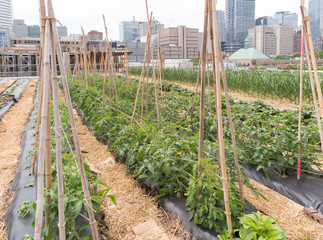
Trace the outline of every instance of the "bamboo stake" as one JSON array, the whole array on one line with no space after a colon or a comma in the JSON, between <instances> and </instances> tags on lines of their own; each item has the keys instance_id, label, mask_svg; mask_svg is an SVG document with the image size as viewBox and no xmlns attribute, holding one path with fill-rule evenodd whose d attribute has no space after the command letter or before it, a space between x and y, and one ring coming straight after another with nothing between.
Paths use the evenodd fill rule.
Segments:
<instances>
[{"instance_id":1,"label":"bamboo stake","mask_svg":"<svg viewBox=\"0 0 323 240\"><path fill-rule=\"evenodd\" d=\"M97 61L96 57L97 57L95 48L93 48L94 50L94 54L93 59L94 57L94 61L93 65L94 63L94 68L93 68L95 73L96 71L97 73Z\"/></svg>"},{"instance_id":2,"label":"bamboo stake","mask_svg":"<svg viewBox=\"0 0 323 240\"><path fill-rule=\"evenodd\" d=\"M216 51L216 67L218 70L216 73L216 82L215 86L216 90L217 105L216 109L216 113L218 129L218 134L219 154L220 162L222 179L223 185L223 193L224 197L225 209L226 218L228 229L231 233L229 238L233 238L233 231L232 227L231 214L229 200L229 195L228 191L229 187L228 184L228 180L226 170L225 154L224 147L223 126L222 115L221 98L221 94L220 63L219 65L220 59L220 51ZM216 9L216 0L214 0L214 9ZM214 19L216 19L216 15L214 15ZM217 30L216 28L216 32L217 34Z\"/></svg>"},{"instance_id":3,"label":"bamboo stake","mask_svg":"<svg viewBox=\"0 0 323 240\"><path fill-rule=\"evenodd\" d=\"M100 70L99 70L101 74L103 71L103 66L104 62L103 61L104 57L104 53L105 52L101 51L101 57L100 66Z\"/></svg>"},{"instance_id":4,"label":"bamboo stake","mask_svg":"<svg viewBox=\"0 0 323 240\"><path fill-rule=\"evenodd\" d=\"M226 105L228 113L229 122L232 139L232 143L234 152L234 155L235 165L237 169L237 174L240 197L242 201L244 200L243 189L242 177L238 158L236 142L235 133L232 117L231 109L228 90L226 77L222 54L220 41L217 24L216 15L216 0L212 3L214 4L213 13L214 28L216 43L217 48L218 60L221 66L222 72L222 76L224 89L226 102ZM219 80L220 82L220 77ZM221 100L221 95L220 98Z\"/></svg>"},{"instance_id":5,"label":"bamboo stake","mask_svg":"<svg viewBox=\"0 0 323 240\"><path fill-rule=\"evenodd\" d=\"M121 84L122 82L121 87L122 85L121 89L123 89L123 87L125 80L124 82L125 78L126 71L125 62L125 55L122 56L124 57L122 58L121 57L120 55L120 59L122 59L122 63L123 64L122 73L122 77ZM121 94L123 93L121 90ZM125 52L123 53L125 54Z\"/></svg>"},{"instance_id":6,"label":"bamboo stake","mask_svg":"<svg viewBox=\"0 0 323 240\"><path fill-rule=\"evenodd\" d=\"M146 117L148 113L148 103L150 95L151 87L152 84L149 81L149 63L148 61L147 76L147 85L146 102ZM153 71L153 75L152 77L154 82L154 86L156 85L155 83L156 79L155 74L155 69L153 53L152 44L150 40L149 42L149 50L151 57ZM158 103L158 99L155 98L156 107L157 111L157 118L159 122L159 116ZM151 36L153 24L154 18L153 18L150 23L149 28L150 32L150 36ZM157 89L155 89L155 93L157 93ZM158 97L158 95L155 96ZM148 33L149 35L149 32ZM150 38L151 40L151 37Z\"/></svg>"},{"instance_id":7,"label":"bamboo stake","mask_svg":"<svg viewBox=\"0 0 323 240\"><path fill-rule=\"evenodd\" d=\"M106 36L106 44L105 49L106 57L104 63L104 74L103 87L102 104L102 109L104 109L105 101L105 96L106 80L107 69L108 53L108 35L106 23L104 14L103 13L103 18L105 30ZM111 94L110 96L110 105L111 103Z\"/></svg>"},{"instance_id":8,"label":"bamboo stake","mask_svg":"<svg viewBox=\"0 0 323 240\"><path fill-rule=\"evenodd\" d=\"M46 156L45 161L46 159L45 170L46 186L46 190L50 189L52 184L51 169L52 164L51 161L51 114L50 107L51 109L50 100L50 96L48 93L48 98L47 103L48 113L46 125ZM50 222L50 221L49 217L51 212L48 210L49 211L45 211L45 227L49 226ZM51 204L51 197L48 193L46 197L46 198L49 205ZM53 63L53 56L52 59L52 65ZM51 79L51 74L50 77L49 82Z\"/></svg>"},{"instance_id":9,"label":"bamboo stake","mask_svg":"<svg viewBox=\"0 0 323 240\"><path fill-rule=\"evenodd\" d=\"M313 68L316 86L318 94L319 104L320 109L321 113L321 116L323 116L323 103L322 90L320 84L320 82L317 70L317 65L315 56L313 43L312 38L311 30L309 20L310 22L310 20L307 13L305 13L305 9L304 6L301 5L301 12L305 27L306 31L306 34L304 34L306 38L308 45L308 47L310 52L311 60Z\"/></svg>"},{"instance_id":10,"label":"bamboo stake","mask_svg":"<svg viewBox=\"0 0 323 240\"><path fill-rule=\"evenodd\" d=\"M88 73L88 84L90 88L92 87L92 83L91 80L92 76L90 75L92 75L91 66L91 61L89 51L86 51L86 66Z\"/></svg>"},{"instance_id":11,"label":"bamboo stake","mask_svg":"<svg viewBox=\"0 0 323 240\"><path fill-rule=\"evenodd\" d=\"M209 106L209 112L210 116L212 114L212 110L211 97L211 93L210 80L210 76L209 65L209 61L207 61L207 74L208 86L208 90Z\"/></svg>"},{"instance_id":12,"label":"bamboo stake","mask_svg":"<svg viewBox=\"0 0 323 240\"><path fill-rule=\"evenodd\" d=\"M316 113L316 117L317 119L320 136L321 146L321 150L323 153L323 136L321 120L321 115L320 113L318 103L317 105L316 91L313 78L313 73L312 71L309 50L309 43L307 38L305 38L305 49L306 57L308 68L308 70L310 78L310 82L312 91L313 101ZM307 30L304 26L304 35L306 35L306 32Z\"/></svg>"},{"instance_id":13,"label":"bamboo stake","mask_svg":"<svg viewBox=\"0 0 323 240\"><path fill-rule=\"evenodd\" d=\"M105 18L104 14L103 16L103 19L105 28L106 38L106 56L108 61L109 75L109 88L110 86L109 92L110 90L115 97L116 97L116 102L118 102L118 98L114 74L115 76L114 69L114 65L113 60L111 64L111 59L113 56L112 51L112 47L110 52L110 45L108 39L108 33ZM112 87L113 89L113 90L111 89Z\"/></svg>"},{"instance_id":14,"label":"bamboo stake","mask_svg":"<svg viewBox=\"0 0 323 240\"><path fill-rule=\"evenodd\" d=\"M156 77L155 66L154 61L153 50L151 42L150 41L151 47L151 52L152 60L153 74L153 78L155 94L155 100L157 115L157 122L159 122L159 103L158 99L159 95L159 92L156 85Z\"/></svg>"},{"instance_id":15,"label":"bamboo stake","mask_svg":"<svg viewBox=\"0 0 323 240\"><path fill-rule=\"evenodd\" d=\"M147 50L148 46L148 44L149 38L147 34L147 39L145 49L144 60L144 64L142 70L140 79L137 92L136 97L135 104L132 116L131 124L133 123L136 111L138 101L141 85L141 84L144 80L145 68L145 64L147 59L148 49ZM152 17L152 12L150 17L151 19Z\"/></svg>"},{"instance_id":16,"label":"bamboo stake","mask_svg":"<svg viewBox=\"0 0 323 240\"><path fill-rule=\"evenodd\" d=\"M201 57L202 53L201 51L200 56L198 68L197 81L196 79L195 93L193 103L193 111L194 109L194 105L196 101L198 89L199 85L200 77L201 60L202 56Z\"/></svg>"},{"instance_id":17,"label":"bamboo stake","mask_svg":"<svg viewBox=\"0 0 323 240\"><path fill-rule=\"evenodd\" d=\"M44 54L44 50L43 45L44 47L45 29L45 21L46 13L45 4L44 0L39 0L40 9L38 10L40 11L41 33L40 38L41 36L41 44L40 59L41 65L40 63L39 82L41 87L40 92L40 96L38 104L38 110L36 128L35 138L34 147L35 148L37 147L38 141L40 123L42 104L44 79L43 72L44 64L43 60ZM34 173L36 157L36 149L33 154L31 172L32 176Z\"/></svg>"},{"instance_id":18,"label":"bamboo stake","mask_svg":"<svg viewBox=\"0 0 323 240\"><path fill-rule=\"evenodd\" d=\"M202 169L201 160L203 157L203 153L204 133L204 129L205 107L205 76L206 54L207 48L206 50L207 42L207 37L208 15L208 0L205 0L204 19L204 25L203 36L201 53L200 60L202 69L201 72L201 84L200 105L200 113L199 134L199 139L198 160L198 168L197 177L198 181L196 182L199 182L200 177ZM198 184L197 194L197 198L200 194L200 189Z\"/></svg>"},{"instance_id":19,"label":"bamboo stake","mask_svg":"<svg viewBox=\"0 0 323 240\"><path fill-rule=\"evenodd\" d=\"M161 86L160 88L162 92L161 97L161 101L164 102L163 91L166 98L166 94L165 85L163 90L163 84L164 82L162 78L162 71L163 67L162 62L161 47L160 38L160 30L158 30L158 57L159 63L158 61L159 73L159 78L158 82L159 82Z\"/></svg>"},{"instance_id":20,"label":"bamboo stake","mask_svg":"<svg viewBox=\"0 0 323 240\"><path fill-rule=\"evenodd\" d=\"M81 27L83 38L83 54L84 58L83 56L84 63L85 79L85 87L88 88L88 84L87 69L87 57L86 53L87 49L86 51L85 36L84 31L82 27Z\"/></svg>"},{"instance_id":21,"label":"bamboo stake","mask_svg":"<svg viewBox=\"0 0 323 240\"><path fill-rule=\"evenodd\" d=\"M73 136L73 140L76 152L81 179L82 187L84 193L86 205L90 221L89 222L91 226L92 233L92 237L94 240L98 240L98 234L97 223L95 219L91 201L91 197L89 191L82 157L79 140L76 127L71 100L66 77L66 73L63 65L60 45L56 23L56 21L52 21L52 27L54 34L55 46L56 46L59 65L61 70L62 81L64 90L65 98L69 115L70 123ZM48 0L48 9L49 17L53 19L55 18L54 12L51 0Z\"/></svg>"},{"instance_id":22,"label":"bamboo stake","mask_svg":"<svg viewBox=\"0 0 323 240\"><path fill-rule=\"evenodd\" d=\"M125 47L125 56L126 60L125 58L126 62L126 68L127 82L127 88L129 88L129 83L131 80L129 81L129 72L130 74L129 66L129 62L127 50L127 47ZM130 78L131 79L131 75Z\"/></svg>"},{"instance_id":23,"label":"bamboo stake","mask_svg":"<svg viewBox=\"0 0 323 240\"><path fill-rule=\"evenodd\" d=\"M46 129L48 113L48 105L47 103L49 95L49 75L50 71L49 66L50 42L50 32L49 30L50 24L49 20L46 20L45 34L44 47L44 95L42 100L41 127L40 135L39 154L38 164L37 183L37 204L35 218L35 223L34 240L40 240L42 227L43 213L44 186L44 160L46 148L46 138L47 133Z\"/></svg>"},{"instance_id":24,"label":"bamboo stake","mask_svg":"<svg viewBox=\"0 0 323 240\"><path fill-rule=\"evenodd\" d=\"M301 142L301 127L302 109L303 90L303 69L304 51L304 28L302 25L301 40L301 51L300 70L300 86L299 105L299 110L298 129L298 140L300 144ZM299 145L298 148L298 152L297 171L297 178L299 181L300 177L301 161L301 145Z\"/></svg>"},{"instance_id":25,"label":"bamboo stake","mask_svg":"<svg viewBox=\"0 0 323 240\"><path fill-rule=\"evenodd\" d=\"M53 30L51 27L51 32L52 54L52 59L55 59L55 65L52 60L53 67L52 70L52 92L53 100L54 122L55 126L54 130L55 134L56 152L57 170L58 194L58 216L59 224L58 222L59 232L59 240L65 240L65 233L64 200L63 167L62 160L61 137L61 125L59 109L58 83L58 81L56 69L56 54L54 38Z\"/></svg>"},{"instance_id":26,"label":"bamboo stake","mask_svg":"<svg viewBox=\"0 0 323 240\"><path fill-rule=\"evenodd\" d=\"M83 79L83 74L82 76L81 67L82 57L79 53L77 56L78 62L78 73L80 78L79 81L84 85L85 83Z\"/></svg>"},{"instance_id":27,"label":"bamboo stake","mask_svg":"<svg viewBox=\"0 0 323 240\"><path fill-rule=\"evenodd\" d=\"M31 174L34 175L35 163L36 159L36 155L37 151L35 149L37 147L38 143L39 131L40 125L41 111L42 107L43 91L44 80L43 71L43 67L41 67L40 70L40 78L39 83L41 88L40 91L40 95L38 103L38 110L36 128L34 146L34 151L32 161ZM43 65L43 64L44 63L40 64ZM41 61L43 61L42 59Z\"/></svg>"},{"instance_id":28,"label":"bamboo stake","mask_svg":"<svg viewBox=\"0 0 323 240\"><path fill-rule=\"evenodd\" d=\"M97 88L94 75L95 75L94 61L95 57L94 59L95 50L93 53L93 57L91 61L91 71L92 79L95 90L97 90ZM90 59L91 59L91 55L90 54ZM92 60L93 62L93 63L92 65Z\"/></svg>"}]
</instances>

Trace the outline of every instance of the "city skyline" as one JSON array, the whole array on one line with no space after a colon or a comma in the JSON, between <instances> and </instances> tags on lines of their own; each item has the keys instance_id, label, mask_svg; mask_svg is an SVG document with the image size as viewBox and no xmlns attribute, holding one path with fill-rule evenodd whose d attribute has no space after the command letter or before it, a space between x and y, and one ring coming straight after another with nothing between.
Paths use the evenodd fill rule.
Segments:
<instances>
[{"instance_id":1,"label":"city skyline","mask_svg":"<svg viewBox=\"0 0 323 240\"><path fill-rule=\"evenodd\" d=\"M144 0L135 2L130 0L120 0L117 6L111 6L111 3L96 0L92 0L91 6L86 2L72 0L68 1L58 0L54 0L53 3L57 19L64 25L68 27L69 34L74 33L81 33L81 25L87 33L92 30L104 31L102 16L104 13L106 20L109 33L109 38L115 40L119 39L119 25L121 21L131 21L134 15L137 21L147 21L146 9ZM181 0L175 1L165 0L162 2L148 1L149 11L153 11L154 18L164 24L167 27L174 27L180 25L185 25L191 28L198 28L202 32L204 7L204 1L200 2L192 0ZM256 0L256 17L267 16L272 16L279 11L287 11L296 12L300 17L299 2L294 0L273 0L269 3L264 0ZM13 5L14 19L23 19L29 25L35 25L39 24L38 9L38 0L29 0L30 4L26 5L24 0L13 0ZM217 10L225 10L225 0L219 0L217 6ZM121 7L126 5L127 8ZM71 11L74 7L75 11Z\"/></svg>"}]
</instances>

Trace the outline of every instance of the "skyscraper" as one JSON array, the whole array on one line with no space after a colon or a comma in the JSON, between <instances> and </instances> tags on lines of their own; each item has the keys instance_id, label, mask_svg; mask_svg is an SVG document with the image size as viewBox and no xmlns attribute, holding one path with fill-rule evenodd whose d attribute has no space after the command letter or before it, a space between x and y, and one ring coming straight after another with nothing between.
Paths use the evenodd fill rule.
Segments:
<instances>
[{"instance_id":1,"label":"skyscraper","mask_svg":"<svg viewBox=\"0 0 323 240\"><path fill-rule=\"evenodd\" d=\"M218 30L219 34L220 42L224 42L225 40L225 15L224 11L220 10L217 10L216 13L217 20L218 26Z\"/></svg>"},{"instance_id":2,"label":"skyscraper","mask_svg":"<svg viewBox=\"0 0 323 240\"><path fill-rule=\"evenodd\" d=\"M308 6L309 16L311 21L310 23L312 36L313 40L320 37L323 33L323 4L322 0L309 0Z\"/></svg>"},{"instance_id":3,"label":"skyscraper","mask_svg":"<svg viewBox=\"0 0 323 240\"><path fill-rule=\"evenodd\" d=\"M248 29L255 27L255 0L226 0L226 38L225 51L231 53L235 52L239 49L244 47L245 39L248 34Z\"/></svg>"},{"instance_id":4,"label":"skyscraper","mask_svg":"<svg viewBox=\"0 0 323 240\"><path fill-rule=\"evenodd\" d=\"M255 24L257 26L262 25L266 26L270 26L273 25L278 24L278 20L273 18L274 17L264 16L262 17L260 17L256 19Z\"/></svg>"},{"instance_id":5,"label":"skyscraper","mask_svg":"<svg viewBox=\"0 0 323 240\"><path fill-rule=\"evenodd\" d=\"M274 16L274 20L275 19L279 22L276 24L288 25L293 26L293 27L295 31L298 27L298 15L296 13L292 13L289 11L282 11L280 12L276 12Z\"/></svg>"},{"instance_id":6,"label":"skyscraper","mask_svg":"<svg viewBox=\"0 0 323 240\"><path fill-rule=\"evenodd\" d=\"M119 25L119 37L120 41L134 41L140 37L141 36L140 31L140 25L145 22L143 22L135 21L135 17L133 17L133 21L122 21Z\"/></svg>"},{"instance_id":7,"label":"skyscraper","mask_svg":"<svg viewBox=\"0 0 323 240\"><path fill-rule=\"evenodd\" d=\"M1 0L0 3L0 28L4 29L8 29L12 30L13 19L12 18L12 1L10 0Z\"/></svg>"}]
</instances>

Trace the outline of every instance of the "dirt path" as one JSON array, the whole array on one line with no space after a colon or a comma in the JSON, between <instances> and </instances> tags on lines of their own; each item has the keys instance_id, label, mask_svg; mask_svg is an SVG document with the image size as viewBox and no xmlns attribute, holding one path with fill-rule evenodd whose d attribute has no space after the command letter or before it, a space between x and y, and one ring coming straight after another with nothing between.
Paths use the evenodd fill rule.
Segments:
<instances>
[{"instance_id":1,"label":"dirt path","mask_svg":"<svg viewBox=\"0 0 323 240\"><path fill-rule=\"evenodd\" d=\"M11 183L15 176L16 170L18 163L18 157L22 150L20 145L22 134L25 130L25 126L34 107L34 99L36 92L37 79L35 79L30 81L20 99L0 121L0 184L0 240L6 239L6 232L4 220L4 216L11 201L13 193L8 191Z\"/></svg>"},{"instance_id":2,"label":"dirt path","mask_svg":"<svg viewBox=\"0 0 323 240\"><path fill-rule=\"evenodd\" d=\"M78 130L81 148L86 160L89 164L92 170L98 174L99 178L105 182L109 186L114 187L109 193L116 195L117 205L116 207L108 198L105 202L102 207L105 217L104 221L109 229L102 231L113 239L124 240L132 240L136 239L140 240L167 239L191 239L190 234L183 231L175 215L171 214L166 214L162 209L158 208L156 203L151 198L143 189L139 187L137 182L131 176L124 164L116 163L114 157L111 153L107 152L108 146L98 141L91 130L83 124L81 119L75 112L77 128ZM153 219L160 228L140 236L135 234L133 229L135 226Z\"/></svg>"}]
</instances>

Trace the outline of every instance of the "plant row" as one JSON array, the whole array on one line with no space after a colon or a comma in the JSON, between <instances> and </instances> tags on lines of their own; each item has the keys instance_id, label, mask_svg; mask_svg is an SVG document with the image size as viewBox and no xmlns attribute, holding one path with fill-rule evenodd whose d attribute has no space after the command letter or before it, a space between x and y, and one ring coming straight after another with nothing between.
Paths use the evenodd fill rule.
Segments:
<instances>
[{"instance_id":1,"label":"plant row","mask_svg":"<svg viewBox=\"0 0 323 240\"><path fill-rule=\"evenodd\" d=\"M199 102L193 103L194 93L173 84L166 83L166 99L159 98L159 104L160 122L157 121L154 91L149 92L149 100L146 104L146 85L144 94L140 93L134 124L131 123L131 117L134 107L138 84L138 80L133 80L127 86L121 78L116 79L116 91L118 95L118 102L116 97L106 98L104 110L102 106L102 76L98 75L93 79L97 88L86 88L78 81L70 82L71 97L83 113L85 122L92 127L98 138L108 143L112 151L133 170L134 177L149 181L152 187L157 187L162 195L168 194L187 197L187 208L195 222L220 233L225 233L226 220L224 208L221 174L218 159L217 127L214 107L206 107L206 113L204 143L204 157L199 164L197 161L199 120ZM310 170L311 164L318 164L314 154L317 147L316 125L310 110L304 117L304 123L302 143L297 141L297 112L282 112L272 108L260 102L255 102L251 106L243 102L235 102L231 99L233 119L236 127L236 135L238 147L239 159L242 163L253 163L258 165L258 169L269 171L268 167L274 167L276 171L283 173L288 169L294 169L297 161L298 145L302 146L302 169ZM240 227L239 219L246 205L239 199L239 193L236 186L237 180L237 170L234 165L232 145L227 113L225 109L225 104L223 100L224 131L230 191L229 190L230 204L234 226ZM200 164L203 172L198 176L196 170ZM106 87L106 97L113 92ZM244 183L250 186L243 172ZM210 95L210 101L214 103L214 96ZM139 118L143 111L143 119Z\"/></svg>"},{"instance_id":2,"label":"plant row","mask_svg":"<svg viewBox=\"0 0 323 240\"><path fill-rule=\"evenodd\" d=\"M84 233L85 229L91 227L87 220L88 216L85 210L86 208L86 203L82 187L79 169L78 168L77 159L74 152L75 150L72 144L72 133L67 108L61 100L59 104L62 127L62 153L64 184L64 205L66 228L66 239L92 239L92 236ZM52 147L51 154L52 165L51 170L52 184L49 190L45 189L44 200L44 212L50 212L49 219L50 225L42 228L43 239L55 239L59 235L58 222L58 187L57 176L56 159L55 136L54 130L52 127L51 136L51 143ZM114 195L108 195L108 193L111 188L104 183L98 180L97 176L91 172L89 165L84 160L84 165L93 208L97 213L100 213L100 206L106 196L116 203ZM19 212L22 219L28 214L31 214L36 211L36 202L25 201L20 206ZM51 108L52 113L51 126L54 126L53 112L53 108ZM25 235L25 239L33 239L29 234ZM48 202L48 196L49 196L52 201ZM32 224L34 226L35 215ZM32 151L29 155L32 155ZM83 222L84 224L79 224Z\"/></svg>"},{"instance_id":3,"label":"plant row","mask_svg":"<svg viewBox=\"0 0 323 240\"><path fill-rule=\"evenodd\" d=\"M300 80L300 75L299 71L293 71L261 70L244 70L236 71L227 69L226 72L228 88L231 91L242 92L255 97L263 97L282 100L283 99L293 102L299 102ZM166 68L164 71L164 76L166 80L174 81L189 84L195 84L197 79L198 71L195 69L186 70L188 69ZM312 91L310 86L309 75L304 72L303 99L308 103L312 102ZM134 75L140 76L141 72L141 67L132 67L130 72ZM211 84L213 87L213 75L211 71L209 74ZM152 67L149 72L152 77ZM321 85L323 87L322 82Z\"/></svg>"}]
</instances>

